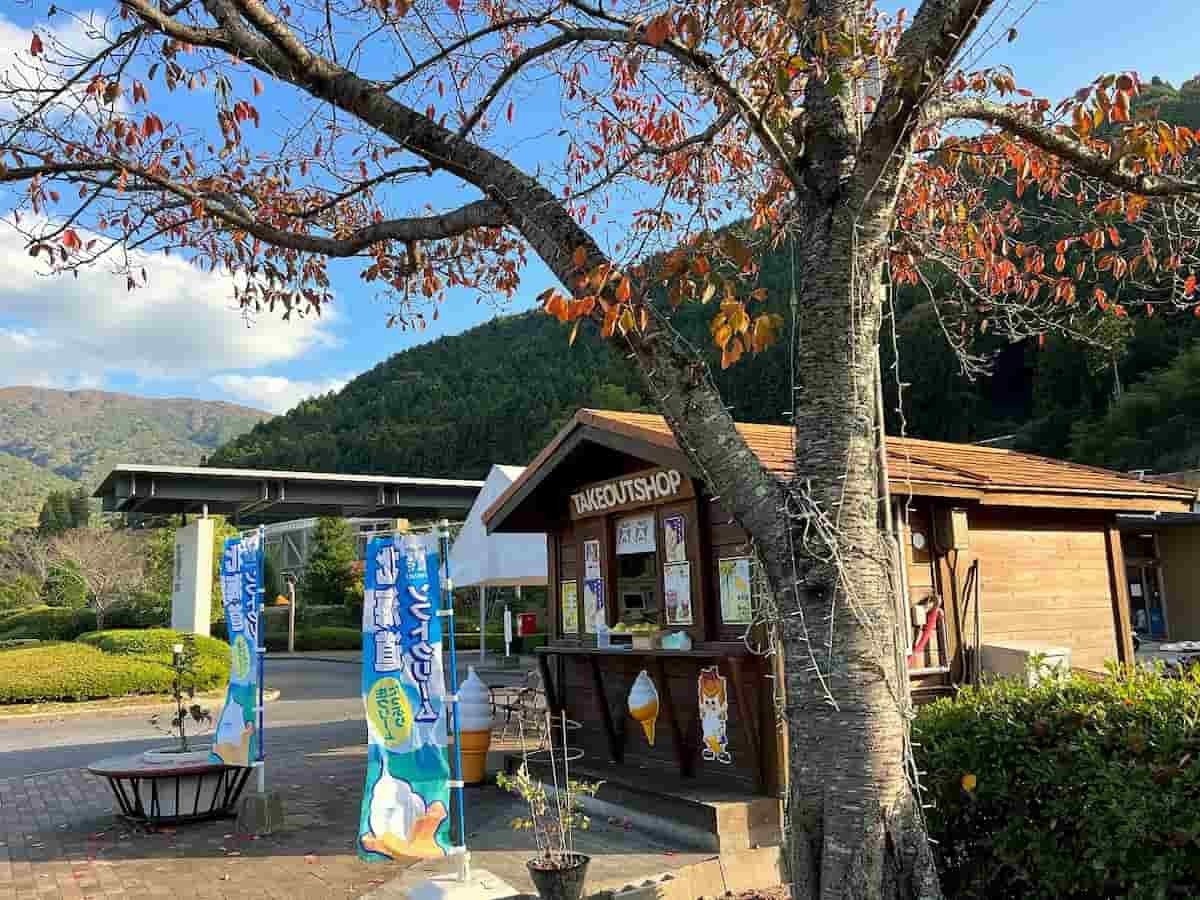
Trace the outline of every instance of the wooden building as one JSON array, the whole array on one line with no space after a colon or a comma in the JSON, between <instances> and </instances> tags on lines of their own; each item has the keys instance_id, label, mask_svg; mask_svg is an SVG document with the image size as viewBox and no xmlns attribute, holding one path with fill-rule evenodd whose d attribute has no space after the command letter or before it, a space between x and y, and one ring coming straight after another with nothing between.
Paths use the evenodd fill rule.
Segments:
<instances>
[{"instance_id":1,"label":"wooden building","mask_svg":"<svg viewBox=\"0 0 1200 900\"><path fill-rule=\"evenodd\" d=\"M573 739L588 757L753 794L777 795L780 788L779 742L775 731L773 660L753 651L751 582L756 571L747 537L695 476L662 418L650 415L581 410L484 514L489 531L546 532L548 536L550 644L539 651L549 702L582 725ZM980 645L1043 643L1069 649L1073 667L1099 671L1107 659L1132 660L1131 609L1117 513L1187 512L1196 498L1195 490L1000 449L914 440L889 439L888 464L903 562L898 611L911 625L913 651L909 663L915 691L943 691L972 676ZM786 479L793 467L793 432L785 426L738 425L748 444L774 474ZM690 639L690 649L631 649L626 642L651 640L640 633L609 632L623 646L599 647L598 631L639 626Z\"/></svg>"}]
</instances>

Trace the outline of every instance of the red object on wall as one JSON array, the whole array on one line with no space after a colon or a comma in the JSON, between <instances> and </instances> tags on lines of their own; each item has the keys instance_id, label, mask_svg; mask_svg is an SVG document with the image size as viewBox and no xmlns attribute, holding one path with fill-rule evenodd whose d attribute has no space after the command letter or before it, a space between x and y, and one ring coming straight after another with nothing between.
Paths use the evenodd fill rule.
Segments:
<instances>
[{"instance_id":1,"label":"red object on wall","mask_svg":"<svg viewBox=\"0 0 1200 900\"><path fill-rule=\"evenodd\" d=\"M517 632L518 636L523 636L535 634L537 627L537 618L536 613L518 613L518 628Z\"/></svg>"}]
</instances>

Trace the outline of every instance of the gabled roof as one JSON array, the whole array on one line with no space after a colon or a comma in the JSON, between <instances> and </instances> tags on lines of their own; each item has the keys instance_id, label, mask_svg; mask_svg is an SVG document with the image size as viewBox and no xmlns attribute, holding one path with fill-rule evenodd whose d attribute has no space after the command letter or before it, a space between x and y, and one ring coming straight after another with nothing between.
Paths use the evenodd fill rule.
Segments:
<instances>
[{"instance_id":1,"label":"gabled roof","mask_svg":"<svg viewBox=\"0 0 1200 900\"><path fill-rule=\"evenodd\" d=\"M1197 495L1195 490L1155 480L1145 480L1120 473L1001 448L891 437L887 439L889 477L894 495L943 496L999 505L1108 508L1132 511L1140 509L1176 511L1189 510ZM681 454L666 421L660 415L581 409L567 426L542 450L521 476L483 515L490 529L498 513L539 475L539 471L580 429L590 434L607 433L657 450ZM765 466L781 478L791 477L794 467L794 430L788 426L736 423L736 427Z\"/></svg>"}]
</instances>

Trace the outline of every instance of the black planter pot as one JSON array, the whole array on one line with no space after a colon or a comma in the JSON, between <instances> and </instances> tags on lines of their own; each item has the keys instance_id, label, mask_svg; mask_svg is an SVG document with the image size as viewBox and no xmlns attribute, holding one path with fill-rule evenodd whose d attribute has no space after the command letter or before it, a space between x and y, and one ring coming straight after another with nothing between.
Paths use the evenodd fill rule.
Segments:
<instances>
[{"instance_id":1,"label":"black planter pot","mask_svg":"<svg viewBox=\"0 0 1200 900\"><path fill-rule=\"evenodd\" d=\"M527 861L527 866L539 896L544 900L581 900L590 857L582 854L575 853L566 855L563 859L563 866L559 868L547 868L541 859Z\"/></svg>"}]
</instances>

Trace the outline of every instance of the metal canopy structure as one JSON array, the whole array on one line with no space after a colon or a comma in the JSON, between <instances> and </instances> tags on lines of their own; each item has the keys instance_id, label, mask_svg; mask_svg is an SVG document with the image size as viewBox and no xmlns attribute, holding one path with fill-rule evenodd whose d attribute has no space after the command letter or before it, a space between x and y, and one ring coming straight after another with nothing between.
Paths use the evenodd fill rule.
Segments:
<instances>
[{"instance_id":1,"label":"metal canopy structure","mask_svg":"<svg viewBox=\"0 0 1200 900\"><path fill-rule=\"evenodd\" d=\"M226 516L238 524L258 524L321 516L361 517L460 518L469 510L483 485L481 481L182 466L118 465L107 475L92 496L102 499L104 512L151 515L201 513Z\"/></svg>"}]
</instances>

